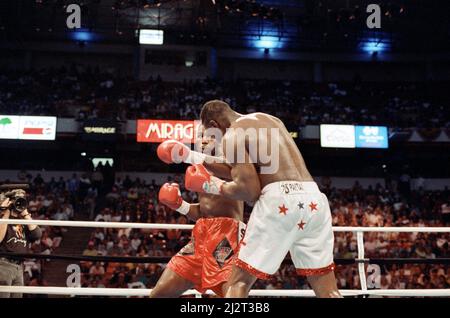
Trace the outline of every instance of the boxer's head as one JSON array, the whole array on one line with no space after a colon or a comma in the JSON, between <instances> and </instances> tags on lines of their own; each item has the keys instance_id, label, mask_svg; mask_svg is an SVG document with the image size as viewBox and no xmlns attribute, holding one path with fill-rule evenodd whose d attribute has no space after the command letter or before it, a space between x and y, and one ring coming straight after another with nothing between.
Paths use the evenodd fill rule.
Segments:
<instances>
[{"instance_id":1,"label":"boxer's head","mask_svg":"<svg viewBox=\"0 0 450 318\"><path fill-rule=\"evenodd\" d=\"M230 106L225 102L218 100L212 100L205 103L202 108L200 115L201 120L203 126L207 129L213 128L217 128L221 130L222 134L225 134L227 128L230 128L231 123L240 115L233 110L232 110Z\"/></svg>"},{"instance_id":2,"label":"boxer's head","mask_svg":"<svg viewBox=\"0 0 450 318\"><path fill-rule=\"evenodd\" d=\"M197 149L203 151L206 146L211 142L212 142L211 138L207 138L209 137L205 135L205 129L203 125L201 124L200 123L197 127L196 132L196 141L195 141Z\"/></svg>"},{"instance_id":3,"label":"boxer's head","mask_svg":"<svg viewBox=\"0 0 450 318\"><path fill-rule=\"evenodd\" d=\"M213 131L207 131L202 124L200 124L197 129L197 134L195 144L196 150L209 155L215 156L217 152L216 148L218 145L216 137L218 137L213 134L210 133Z\"/></svg>"}]
</instances>

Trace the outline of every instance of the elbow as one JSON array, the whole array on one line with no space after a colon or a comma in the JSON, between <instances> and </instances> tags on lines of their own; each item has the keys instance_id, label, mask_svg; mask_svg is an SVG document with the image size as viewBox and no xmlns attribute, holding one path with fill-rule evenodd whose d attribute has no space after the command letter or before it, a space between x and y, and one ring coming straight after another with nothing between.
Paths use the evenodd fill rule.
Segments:
<instances>
[{"instance_id":1,"label":"elbow","mask_svg":"<svg viewBox=\"0 0 450 318\"><path fill-rule=\"evenodd\" d=\"M222 187L222 194L231 199L236 200L244 201L253 202L257 201L260 195L260 187L256 187L248 184L242 183L233 182L229 183L225 183Z\"/></svg>"},{"instance_id":2,"label":"elbow","mask_svg":"<svg viewBox=\"0 0 450 318\"><path fill-rule=\"evenodd\" d=\"M252 198L250 202L254 202L253 203L257 201L259 198L259 194L257 195L252 196Z\"/></svg>"},{"instance_id":3,"label":"elbow","mask_svg":"<svg viewBox=\"0 0 450 318\"><path fill-rule=\"evenodd\" d=\"M256 202L259 198L261 190L261 189L258 182L258 184L250 184L246 183L248 184L242 184L241 189L241 193L242 193L244 197L239 200L251 202Z\"/></svg>"},{"instance_id":4,"label":"elbow","mask_svg":"<svg viewBox=\"0 0 450 318\"><path fill-rule=\"evenodd\" d=\"M259 199L260 193L259 191L250 191L248 194L247 199L244 201L255 202Z\"/></svg>"}]
</instances>

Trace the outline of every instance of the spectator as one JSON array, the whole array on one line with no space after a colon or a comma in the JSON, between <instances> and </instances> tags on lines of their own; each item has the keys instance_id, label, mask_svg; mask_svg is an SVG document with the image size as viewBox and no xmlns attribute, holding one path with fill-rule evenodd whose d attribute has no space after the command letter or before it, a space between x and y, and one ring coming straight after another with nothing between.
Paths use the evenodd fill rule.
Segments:
<instances>
[{"instance_id":1,"label":"spectator","mask_svg":"<svg viewBox=\"0 0 450 318\"><path fill-rule=\"evenodd\" d=\"M97 250L95 248L95 243L92 241L91 240L88 244L87 249L84 250L82 254L82 255L87 256L97 256Z\"/></svg>"}]
</instances>

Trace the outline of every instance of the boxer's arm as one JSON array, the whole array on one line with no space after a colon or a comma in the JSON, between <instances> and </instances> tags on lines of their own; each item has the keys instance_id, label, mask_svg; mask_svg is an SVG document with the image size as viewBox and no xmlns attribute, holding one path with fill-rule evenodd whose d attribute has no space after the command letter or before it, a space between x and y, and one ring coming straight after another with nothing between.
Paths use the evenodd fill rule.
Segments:
<instances>
[{"instance_id":1,"label":"boxer's arm","mask_svg":"<svg viewBox=\"0 0 450 318\"><path fill-rule=\"evenodd\" d=\"M232 169L231 165L227 164L223 158L208 156L209 157L219 159L216 161L210 160L209 162L207 158L203 164L208 170L212 172L212 174L220 178L227 180L232 180L231 169Z\"/></svg>"},{"instance_id":2,"label":"boxer's arm","mask_svg":"<svg viewBox=\"0 0 450 318\"><path fill-rule=\"evenodd\" d=\"M184 215L190 219L194 221L201 217L201 213L199 203L191 204L183 200L180 189L178 184L174 183L170 184L166 182L161 188L159 192L158 197L159 202L180 213Z\"/></svg>"},{"instance_id":3,"label":"boxer's arm","mask_svg":"<svg viewBox=\"0 0 450 318\"><path fill-rule=\"evenodd\" d=\"M228 182L214 176L201 164L191 165L186 171L185 180L185 186L187 190L198 192L224 196L229 199L242 201L253 202L258 199L260 192L260 182L254 166L251 164L239 164L233 167L231 171L233 180ZM188 209L186 208L184 214L187 214ZM180 209L177 209L181 214Z\"/></svg>"},{"instance_id":4,"label":"boxer's arm","mask_svg":"<svg viewBox=\"0 0 450 318\"><path fill-rule=\"evenodd\" d=\"M260 184L258 175L253 164L247 163L243 163L234 165L231 170L232 177L232 181L225 181L212 175L202 164L191 165L186 171L185 180L185 187L189 190L201 193L207 193L215 195L221 195L234 200L255 202L258 198L260 193Z\"/></svg>"},{"instance_id":5,"label":"boxer's arm","mask_svg":"<svg viewBox=\"0 0 450 318\"><path fill-rule=\"evenodd\" d=\"M198 203L194 203L196 204L191 203L189 209L189 211L186 215L190 220L195 221L202 217L200 209L200 204Z\"/></svg>"},{"instance_id":6,"label":"boxer's arm","mask_svg":"<svg viewBox=\"0 0 450 318\"><path fill-rule=\"evenodd\" d=\"M233 157L227 157L227 162L231 163L231 167L230 171L231 177L231 181L226 181L214 176L207 170L205 166L201 164L190 166L186 172L185 185L187 189L202 193L208 193L216 195L221 195L233 200L255 202L259 197L261 188L258 174L247 150L245 136L230 133L228 136L224 137L224 149L228 149L227 144L235 150L231 153Z\"/></svg>"},{"instance_id":7,"label":"boxer's arm","mask_svg":"<svg viewBox=\"0 0 450 318\"><path fill-rule=\"evenodd\" d=\"M227 180L231 180L231 172L230 174L231 167L226 163L226 159L222 157L208 155L191 149L187 146L180 142L175 140L167 140L160 144L157 149L157 154L160 160L168 164L183 162L189 164L202 164L216 176Z\"/></svg>"},{"instance_id":8,"label":"boxer's arm","mask_svg":"<svg viewBox=\"0 0 450 318\"><path fill-rule=\"evenodd\" d=\"M261 188L258 174L253 164L249 163L244 163L240 164L232 165L231 171L232 181L226 182L222 185L221 194L226 197L231 199L251 202L255 202L259 197L261 190Z\"/></svg>"},{"instance_id":9,"label":"boxer's arm","mask_svg":"<svg viewBox=\"0 0 450 318\"><path fill-rule=\"evenodd\" d=\"M233 150L232 157L227 157L227 161L232 163L230 172L232 181L223 183L221 190L221 194L231 199L251 202L255 202L259 197L261 189L259 177L255 167L251 159L247 149L247 143L246 136L241 134L231 133L224 136L223 143L223 149L228 149L229 147ZM228 154L228 150L224 153ZM243 158L238 157L243 155Z\"/></svg>"}]
</instances>

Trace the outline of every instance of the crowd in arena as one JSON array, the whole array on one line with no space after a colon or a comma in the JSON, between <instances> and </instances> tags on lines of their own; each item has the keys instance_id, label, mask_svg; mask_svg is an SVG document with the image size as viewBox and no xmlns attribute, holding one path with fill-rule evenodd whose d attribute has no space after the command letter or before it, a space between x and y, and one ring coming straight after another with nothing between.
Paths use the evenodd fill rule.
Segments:
<instances>
[{"instance_id":1,"label":"crowd in arena","mask_svg":"<svg viewBox=\"0 0 450 318\"><path fill-rule=\"evenodd\" d=\"M329 179L322 179L322 189L329 197L333 218L333 225L338 226L447 226L449 221L448 216L448 205L449 191L427 191L422 188L413 190L389 185L387 187L379 185L364 190L357 182L352 189L335 189L330 183ZM164 223L188 223L187 218L158 203L157 196L159 186L154 182L147 184L141 179L132 180L127 177L123 180L118 179L98 208L100 212L95 216L95 221L141 222ZM105 229L99 228L93 231L83 255L134 256L144 257L159 256L171 257L189 241L190 231L171 230L167 231L155 230ZM436 233L366 233L364 238L366 257L375 258L441 258L450 256L448 235ZM84 286L99 287L127 287L134 288L153 287L164 268L164 264L84 263ZM404 264L396 265L386 264L379 267L380 274L373 282L372 286L380 288L448 288L450 284L450 272L445 265L419 264ZM295 269L288 260L270 281L259 280L253 288L281 289L292 288L308 288L306 280L296 275ZM335 233L335 258L357 258L357 249L356 236L351 233ZM338 265L336 271L339 288L355 289L360 287L359 277L356 265ZM182 190L183 198L190 203L196 200L196 194ZM173 181L183 184L180 176L174 176ZM244 219L248 219L249 211L246 211ZM377 270L370 266L368 271Z\"/></svg>"},{"instance_id":2,"label":"crowd in arena","mask_svg":"<svg viewBox=\"0 0 450 318\"><path fill-rule=\"evenodd\" d=\"M92 118L107 118L119 120L146 118L165 118L170 112L172 119L197 119L202 102L216 98L224 100L241 112L248 113L259 111L270 113L282 118L288 128L299 128L305 125L331 123L387 125L391 127L450 128L448 103L450 98L444 83L368 83L358 79L345 83L323 83L237 79L231 82L210 79L172 83L158 77L142 81L89 67L72 66L28 71L0 70L0 114L47 115L76 118L81 121ZM29 209L34 219L72 220L82 217L99 222L127 222L187 224L189 220L158 202L159 182L137 179L115 177L112 167L107 164L100 166L88 173L46 180L40 174L32 175L24 171L19 173L18 180L30 183ZM432 191L419 187L412 189L409 180L363 188L357 183L350 189L336 189L327 178L321 180L322 191L329 197L334 226L448 226L450 214L450 190ZM109 229L97 228L91 234L86 244L79 252L86 256L104 256L171 257L190 241L191 231L169 230ZM365 256L371 258L450 258L449 234L429 233L365 233L364 238ZM82 262L82 287L153 288L164 269L165 263ZM450 288L450 267L436 264L381 264L374 285L379 288ZM288 260L270 281L258 281L253 288L278 289L300 289L309 288L305 278L297 276L294 268ZM30 246L33 253L50 254L57 251L67 229L46 226L41 239ZM335 232L335 259L357 258L357 238L353 233ZM337 265L336 274L339 288L350 289L361 288L357 266L353 265ZM26 260L25 265L29 285L43 285L45 280L42 274L46 261ZM197 200L196 194L182 189L183 198L190 203ZM174 175L168 181L183 184L181 175ZM366 270L377 272L377 267L372 265ZM250 210L246 210L244 220L248 219Z\"/></svg>"},{"instance_id":3,"label":"crowd in arena","mask_svg":"<svg viewBox=\"0 0 450 318\"><path fill-rule=\"evenodd\" d=\"M240 79L230 82L209 79L176 83L166 82L161 77L138 81L128 77L90 67L73 65L72 67L52 68L26 71L8 70L0 71L0 114L49 115L63 117L74 117L80 120L91 118L108 118L121 120L145 118L163 118L169 112L174 119L190 119L197 118L201 104L210 99L223 99L242 112L264 111L279 116L291 129L301 126L327 123L340 124L386 125L390 127L410 127L425 128L450 127L447 104L449 100L447 92L448 83L429 82L425 83L378 83L362 82L357 76L353 82L343 83L320 83L289 81L252 80Z\"/></svg>"}]
</instances>

